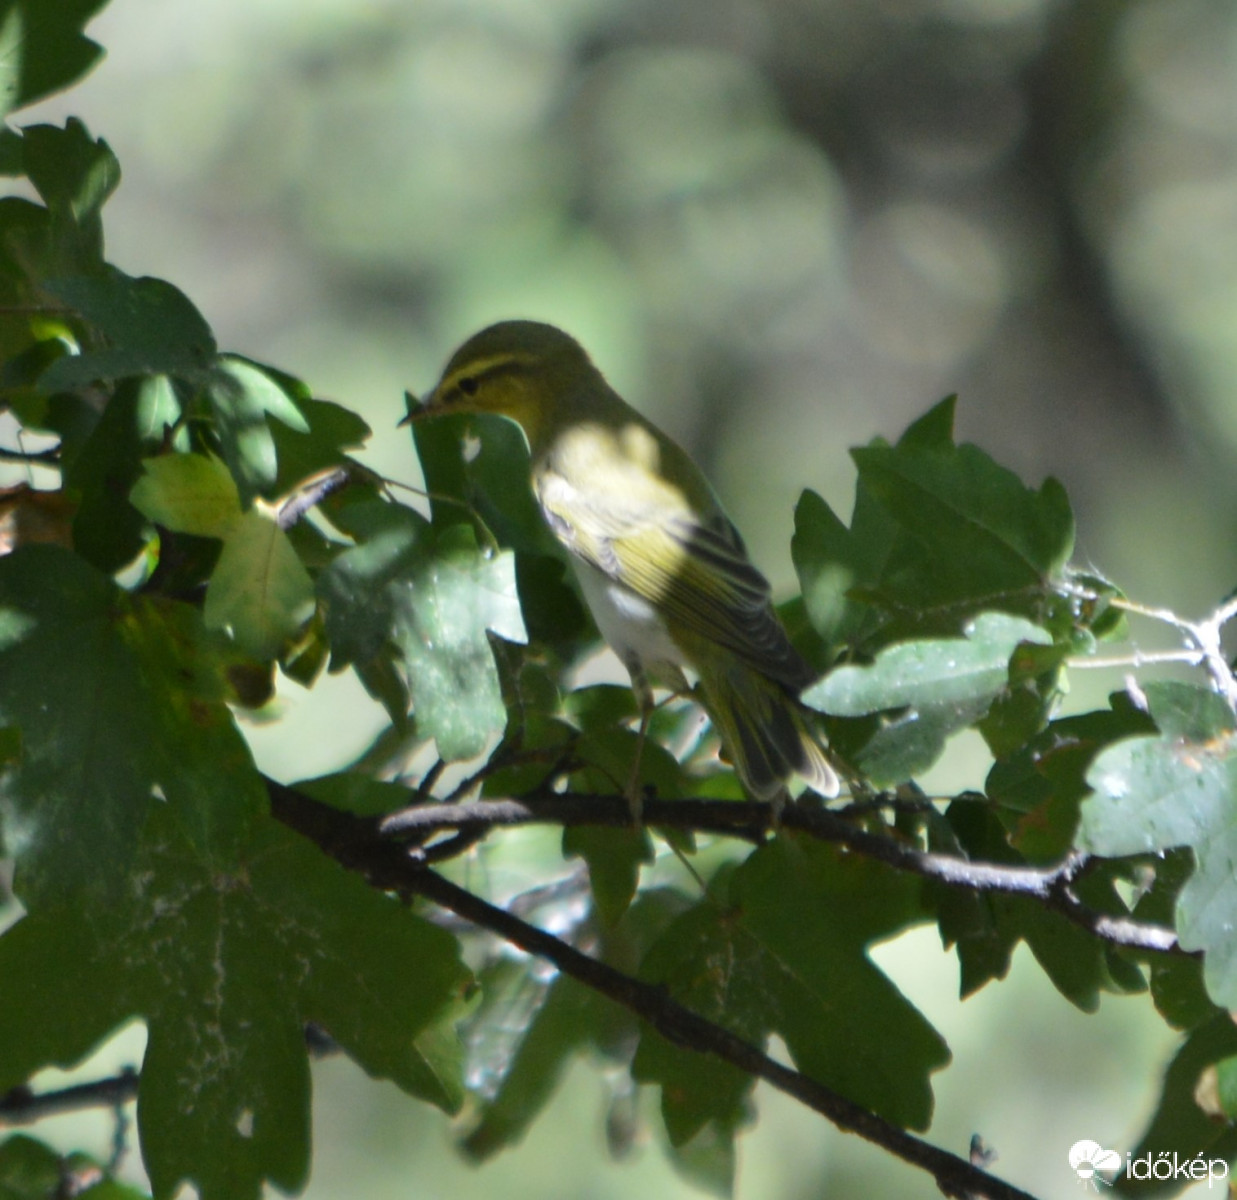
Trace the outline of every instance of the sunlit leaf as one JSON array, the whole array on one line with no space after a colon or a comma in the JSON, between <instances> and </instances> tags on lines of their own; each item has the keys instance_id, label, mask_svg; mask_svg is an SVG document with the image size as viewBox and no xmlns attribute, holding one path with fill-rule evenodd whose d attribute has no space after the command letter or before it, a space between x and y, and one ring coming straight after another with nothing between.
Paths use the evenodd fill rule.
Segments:
<instances>
[{"instance_id":1,"label":"sunlit leaf","mask_svg":"<svg viewBox=\"0 0 1237 1200\"><path fill-rule=\"evenodd\" d=\"M174 531L198 536L220 538L226 537L241 516L241 506L235 482L224 464L216 458L198 454L172 454L146 459L142 463L144 473L132 490L130 498L135 507L149 519Z\"/></svg>"},{"instance_id":2,"label":"sunlit leaf","mask_svg":"<svg viewBox=\"0 0 1237 1200\"><path fill-rule=\"evenodd\" d=\"M235 520L230 527L206 594L204 616L208 627L229 630L241 650L258 658L277 657L286 641L307 621L314 608L314 583L290 544L287 534L267 515L254 508Z\"/></svg>"},{"instance_id":3,"label":"sunlit leaf","mask_svg":"<svg viewBox=\"0 0 1237 1200\"><path fill-rule=\"evenodd\" d=\"M965 629L965 637L897 643L881 651L870 666L840 666L803 694L804 702L834 716L855 717L896 709L861 750L857 763L877 786L896 784L930 767L941 754L948 736L977 722L1009 685L1010 660L1020 643L1051 644L1051 636L1029 621L1003 612L980 613Z\"/></svg>"}]
</instances>

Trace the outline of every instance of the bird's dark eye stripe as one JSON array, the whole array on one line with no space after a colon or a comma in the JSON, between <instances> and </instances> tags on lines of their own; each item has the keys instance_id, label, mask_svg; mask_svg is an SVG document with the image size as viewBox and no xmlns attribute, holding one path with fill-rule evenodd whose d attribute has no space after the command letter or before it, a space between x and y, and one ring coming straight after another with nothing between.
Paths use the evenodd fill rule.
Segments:
<instances>
[{"instance_id":1,"label":"bird's dark eye stripe","mask_svg":"<svg viewBox=\"0 0 1237 1200\"><path fill-rule=\"evenodd\" d=\"M485 363L454 379L453 388L465 396L471 397L477 394L485 380L496 375L509 375L530 370L532 363L524 358L511 357Z\"/></svg>"}]
</instances>

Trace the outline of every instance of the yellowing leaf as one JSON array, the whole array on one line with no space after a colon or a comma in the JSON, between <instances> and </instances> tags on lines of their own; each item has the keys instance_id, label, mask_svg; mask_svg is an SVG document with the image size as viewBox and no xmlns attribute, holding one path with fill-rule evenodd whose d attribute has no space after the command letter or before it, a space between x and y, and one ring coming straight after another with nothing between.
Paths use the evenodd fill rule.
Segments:
<instances>
[{"instance_id":1,"label":"yellowing leaf","mask_svg":"<svg viewBox=\"0 0 1237 1200\"><path fill-rule=\"evenodd\" d=\"M284 531L264 513L253 508L236 522L224 545L207 590L204 614L208 627L229 630L243 652L267 659L277 656L285 642L312 614L314 606L314 585Z\"/></svg>"},{"instance_id":2,"label":"yellowing leaf","mask_svg":"<svg viewBox=\"0 0 1237 1200\"><path fill-rule=\"evenodd\" d=\"M225 464L214 457L198 454L171 454L143 460L144 473L131 491L130 502L149 519L174 531L197 536L225 538L242 514L237 487Z\"/></svg>"}]
</instances>

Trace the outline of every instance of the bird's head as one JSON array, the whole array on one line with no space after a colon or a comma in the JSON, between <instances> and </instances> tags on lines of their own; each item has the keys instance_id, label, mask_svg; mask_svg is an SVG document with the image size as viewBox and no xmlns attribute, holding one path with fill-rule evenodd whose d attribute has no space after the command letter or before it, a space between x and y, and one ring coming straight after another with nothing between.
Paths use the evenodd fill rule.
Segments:
<instances>
[{"instance_id":1,"label":"bird's head","mask_svg":"<svg viewBox=\"0 0 1237 1200\"><path fill-rule=\"evenodd\" d=\"M422 409L412 417L442 412L494 413L514 419L522 426L531 446L552 433L605 385L585 351L575 339L552 325L526 320L510 320L491 325L468 339L451 356L438 383L423 401Z\"/></svg>"}]
</instances>

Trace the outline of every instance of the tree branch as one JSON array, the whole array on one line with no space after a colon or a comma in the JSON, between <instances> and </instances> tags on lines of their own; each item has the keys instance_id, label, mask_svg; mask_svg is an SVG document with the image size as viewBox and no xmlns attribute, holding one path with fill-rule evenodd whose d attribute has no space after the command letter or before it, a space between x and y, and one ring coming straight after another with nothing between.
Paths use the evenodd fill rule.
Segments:
<instances>
[{"instance_id":1,"label":"tree branch","mask_svg":"<svg viewBox=\"0 0 1237 1200\"><path fill-rule=\"evenodd\" d=\"M137 1098L139 1074L130 1066L116 1075L52 1091L37 1093L27 1087L19 1086L0 1096L0 1125L17 1125L33 1123L44 1118L68 1112L97 1107L116 1108Z\"/></svg>"},{"instance_id":2,"label":"tree branch","mask_svg":"<svg viewBox=\"0 0 1237 1200\"><path fill-rule=\"evenodd\" d=\"M1183 954L1173 929L1097 911L1079 900L1071 887L1088 857L1075 853L1057 864L1045 867L974 862L949 855L919 850L886 836L859 828L834 811L801 804L787 806L780 815L780 827L842 845L890 866L975 892L996 892L1031 897L1108 942L1132 949ZM464 804L421 803L389 815L378 825L381 833L422 839L446 828L475 835L493 827L532 824L628 826L632 817L625 797L577 793L566 795L543 789L520 800L494 800ZM642 810L647 825L733 836L757 843L773 831L773 814L768 804L724 800L646 798Z\"/></svg>"},{"instance_id":3,"label":"tree branch","mask_svg":"<svg viewBox=\"0 0 1237 1200\"><path fill-rule=\"evenodd\" d=\"M303 482L295 493L280 505L277 514L277 524L285 531L297 524L308 511L316 506L329 495L350 483L349 471L341 467L325 471L314 478Z\"/></svg>"},{"instance_id":4,"label":"tree branch","mask_svg":"<svg viewBox=\"0 0 1237 1200\"><path fill-rule=\"evenodd\" d=\"M375 823L332 808L284 786L268 781L273 813L280 821L306 836L342 864L363 873L376 886L405 895L419 895L528 952L552 963L559 971L626 1008L671 1041L690 1050L713 1055L766 1082L823 1115L842 1130L858 1134L910 1164L929 1172L944 1195L972 1200L1034 1200L1028 1195L964 1160L902 1130L805 1075L774 1060L753 1045L675 1002L664 988L635 979L445 879L424 865L418 849L406 850L380 832Z\"/></svg>"},{"instance_id":5,"label":"tree branch","mask_svg":"<svg viewBox=\"0 0 1237 1200\"><path fill-rule=\"evenodd\" d=\"M25 1084L0 1095L0 1127L34 1123L45 1118L90 1108L118 1108L138 1098L140 1075L134 1067L126 1066L116 1075L46 1092L36 1092ZM315 1058L326 1057L340 1052L338 1044L320 1027L310 1023L305 1030L305 1039L308 1052Z\"/></svg>"},{"instance_id":6,"label":"tree branch","mask_svg":"<svg viewBox=\"0 0 1237 1200\"><path fill-rule=\"evenodd\" d=\"M47 449L35 451L25 451L8 447L0 447L0 462L28 465L36 465L59 466L61 459L61 446L58 444Z\"/></svg>"}]
</instances>

